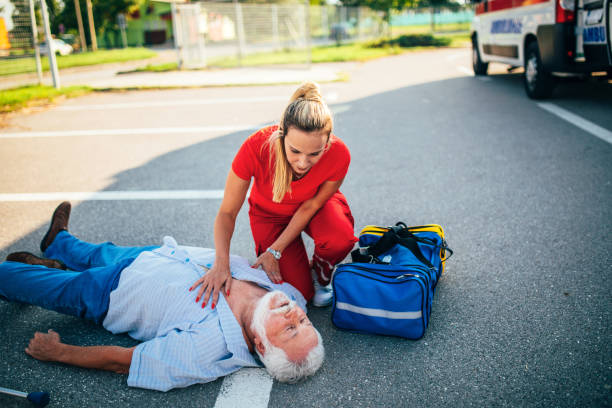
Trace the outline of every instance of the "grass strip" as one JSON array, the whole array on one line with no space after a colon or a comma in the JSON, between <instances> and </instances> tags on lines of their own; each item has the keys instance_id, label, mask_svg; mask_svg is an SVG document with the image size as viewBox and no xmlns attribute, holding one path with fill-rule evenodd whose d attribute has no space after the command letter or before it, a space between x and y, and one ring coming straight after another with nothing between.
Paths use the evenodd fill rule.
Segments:
<instances>
[{"instance_id":1,"label":"grass strip","mask_svg":"<svg viewBox=\"0 0 612 408\"><path fill-rule=\"evenodd\" d=\"M433 27L434 35L445 35L449 33L455 33L459 32L468 33L470 30L471 22L465 22L461 23L451 23L437 24ZM432 28L430 24L424 25L398 26L391 26L391 36L407 35L414 34L432 34Z\"/></svg>"},{"instance_id":2,"label":"grass strip","mask_svg":"<svg viewBox=\"0 0 612 408\"><path fill-rule=\"evenodd\" d=\"M147 64L146 66L127 71L121 71L117 74L123 74L143 72L163 72L174 71L178 70L178 62L168 62L170 63L152 64Z\"/></svg>"},{"instance_id":3,"label":"grass strip","mask_svg":"<svg viewBox=\"0 0 612 408\"><path fill-rule=\"evenodd\" d=\"M401 53L400 48L373 49L367 48L360 44L345 44L347 45L318 47L312 49L310 56L312 63L336 62L357 61L365 61L382 57ZM257 53L248 55L243 57L240 62L241 66L255 66L268 65L291 64L302 64L308 60L308 52L304 50L284 50L284 51ZM209 63L210 66L225 68L234 67L238 64L235 56L212 59Z\"/></svg>"},{"instance_id":4,"label":"grass strip","mask_svg":"<svg viewBox=\"0 0 612 408\"><path fill-rule=\"evenodd\" d=\"M392 55L396 55L406 52L443 47L464 47L469 46L470 42L468 33L463 32L443 35L417 34L402 35L391 40L383 40L360 43L354 43L313 47L310 56L313 63L357 61L361 62ZM308 60L308 53L304 50L288 50L258 53L244 56L240 62L242 66L251 66L289 64L302 64ZM178 70L177 63L164 63L166 64L150 65L122 73L145 72L164 72ZM227 68L236 67L238 62L235 56L210 59L207 65L218 68Z\"/></svg>"},{"instance_id":5,"label":"grass strip","mask_svg":"<svg viewBox=\"0 0 612 408\"><path fill-rule=\"evenodd\" d=\"M354 61L365 61L386 56L398 54L415 50L430 49L441 47L461 47L470 46L469 33L461 32L445 35L413 34L402 35L389 40L381 40L363 43L356 43L315 47L311 51L311 59L313 63ZM18 88L3 90L0 94L0 113L11 112L28 106L52 102L57 97L73 97L82 95L97 90L86 86L77 86L65 87L59 90L49 86L27 86ZM307 61L308 55L306 51L287 51L259 53L246 56L241 60L242 66L250 66L284 64L302 64ZM155 65L149 65L130 72L163 72L177 70L177 64L173 62ZM236 67L236 61L234 57L211 59L209 65L217 67ZM123 57L139 55L144 58L154 55L151 51L144 49L147 53L142 54L133 52L138 49L127 49L132 52L125 52L127 50L109 50L113 52L125 51ZM82 57L72 62L86 63L86 54L76 54L70 57ZM106 59L97 58L98 61L112 62L109 55ZM91 54L107 53L107 51L99 51ZM114 58L121 54L115 53Z\"/></svg>"},{"instance_id":6,"label":"grass strip","mask_svg":"<svg viewBox=\"0 0 612 408\"><path fill-rule=\"evenodd\" d=\"M71 54L64 56L57 56L58 69L82 66L121 62L151 58L158 54L153 51L141 47L139 48L132 48L105 50L101 50L94 52L88 52ZM30 58L24 58L6 59L0 60L0 76L2 76L36 72L35 60L33 56ZM49 62L47 57L41 57L43 71L49 71Z\"/></svg>"},{"instance_id":7,"label":"grass strip","mask_svg":"<svg viewBox=\"0 0 612 408\"><path fill-rule=\"evenodd\" d=\"M10 89L0 91L0 113L9 113L29 106L46 104L51 102L58 97L65 97L69 98L84 95L92 91L92 87L82 86L72 86L64 87L58 90L51 86L26 86Z\"/></svg>"}]
</instances>

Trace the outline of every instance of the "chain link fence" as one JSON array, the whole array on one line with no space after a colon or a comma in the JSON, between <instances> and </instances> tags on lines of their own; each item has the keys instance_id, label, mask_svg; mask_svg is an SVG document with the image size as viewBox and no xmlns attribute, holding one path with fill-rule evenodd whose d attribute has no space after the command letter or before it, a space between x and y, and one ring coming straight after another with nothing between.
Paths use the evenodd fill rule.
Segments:
<instances>
[{"instance_id":1,"label":"chain link fence","mask_svg":"<svg viewBox=\"0 0 612 408\"><path fill-rule=\"evenodd\" d=\"M307 6L303 3L283 4L220 3L205 2L194 2L176 6L177 17L176 39L182 65L187 68L219 64L224 66L241 65L241 58L247 55L273 51L285 51L292 54L291 62L310 63L310 47L317 46L333 45L349 41L374 39L380 37L384 31L384 24L382 14L367 8L327 6Z\"/></svg>"},{"instance_id":2,"label":"chain link fence","mask_svg":"<svg viewBox=\"0 0 612 408\"><path fill-rule=\"evenodd\" d=\"M142 23L133 12L128 18L127 37L134 43L141 44L147 40L147 34L164 32L163 41L174 41L178 52L178 60L182 67L193 68L208 66L230 67L244 65L244 56L275 51L283 51L283 62L305 64L311 63L311 48L319 46L332 46L347 42L374 40L384 35L467 30L473 14L471 8L466 7L458 10L432 9L412 9L393 13L391 17L391 27L387 27L382 13L366 8L330 6L307 6L305 2L297 0L292 3L269 4L255 3L195 1L171 4L157 2L158 10L153 7L150 15L139 15ZM42 0L0 0L0 79L15 74L31 76L31 82L35 82L37 72L35 39L43 41L42 19L40 5ZM47 56L43 58L45 71L48 66ZM45 53L47 46L41 43L40 51ZM38 28L33 32L33 24Z\"/></svg>"},{"instance_id":3,"label":"chain link fence","mask_svg":"<svg viewBox=\"0 0 612 408\"><path fill-rule=\"evenodd\" d=\"M41 8L34 5L39 2L32 0L0 0L0 81L3 76L18 74L32 77L33 83L37 78L40 83L41 73L40 59L37 60L36 55L38 51L36 45L44 36L38 30L40 23L40 17L37 11ZM36 33L32 28L35 27Z\"/></svg>"},{"instance_id":4,"label":"chain link fence","mask_svg":"<svg viewBox=\"0 0 612 408\"><path fill-rule=\"evenodd\" d=\"M391 17L391 28L403 28L407 31L418 32L468 32L470 27L471 22L474 16L473 6L467 5L451 8L435 8L427 7L406 9L401 11L393 10Z\"/></svg>"}]
</instances>

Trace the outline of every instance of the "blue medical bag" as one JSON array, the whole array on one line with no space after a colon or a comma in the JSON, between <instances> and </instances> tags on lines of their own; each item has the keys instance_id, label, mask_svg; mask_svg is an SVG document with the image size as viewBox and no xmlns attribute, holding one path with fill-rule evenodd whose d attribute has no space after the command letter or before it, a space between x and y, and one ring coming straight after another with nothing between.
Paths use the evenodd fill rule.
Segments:
<instances>
[{"instance_id":1,"label":"blue medical bag","mask_svg":"<svg viewBox=\"0 0 612 408\"><path fill-rule=\"evenodd\" d=\"M358 332L398 336L410 339L418 339L423 336L428 325L435 288L444 268L444 261L453 253L445 242L443 229L437 225L410 227L401 222L393 227L366 226L361 232L359 239L359 248L352 252L352 263L338 265L332 280L334 292L332 315L332 321L338 328Z\"/></svg>"}]
</instances>

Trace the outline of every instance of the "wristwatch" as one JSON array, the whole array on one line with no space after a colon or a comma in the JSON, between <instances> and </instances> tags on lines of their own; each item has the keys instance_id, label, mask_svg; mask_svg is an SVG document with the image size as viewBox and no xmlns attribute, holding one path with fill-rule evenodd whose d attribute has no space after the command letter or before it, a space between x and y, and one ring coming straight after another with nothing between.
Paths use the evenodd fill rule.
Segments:
<instances>
[{"instance_id":1,"label":"wristwatch","mask_svg":"<svg viewBox=\"0 0 612 408\"><path fill-rule=\"evenodd\" d=\"M278 251L273 249L269 247L266 251L272 254L276 260L280 260L281 256L281 251Z\"/></svg>"}]
</instances>

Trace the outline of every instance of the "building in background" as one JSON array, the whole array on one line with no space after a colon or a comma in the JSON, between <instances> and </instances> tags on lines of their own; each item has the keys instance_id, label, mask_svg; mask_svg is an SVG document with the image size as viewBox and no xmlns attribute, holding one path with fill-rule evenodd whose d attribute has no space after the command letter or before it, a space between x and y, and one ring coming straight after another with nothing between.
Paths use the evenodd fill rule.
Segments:
<instances>
[{"instance_id":1,"label":"building in background","mask_svg":"<svg viewBox=\"0 0 612 408\"><path fill-rule=\"evenodd\" d=\"M173 35L172 28L171 5L166 2L160 2L148 0L141 0L138 5L131 8L126 16L127 27L126 32L128 46L145 46L167 44L172 44ZM122 46L119 28L115 30L106 30L99 35L99 45L104 48L111 48L120 47Z\"/></svg>"}]
</instances>

